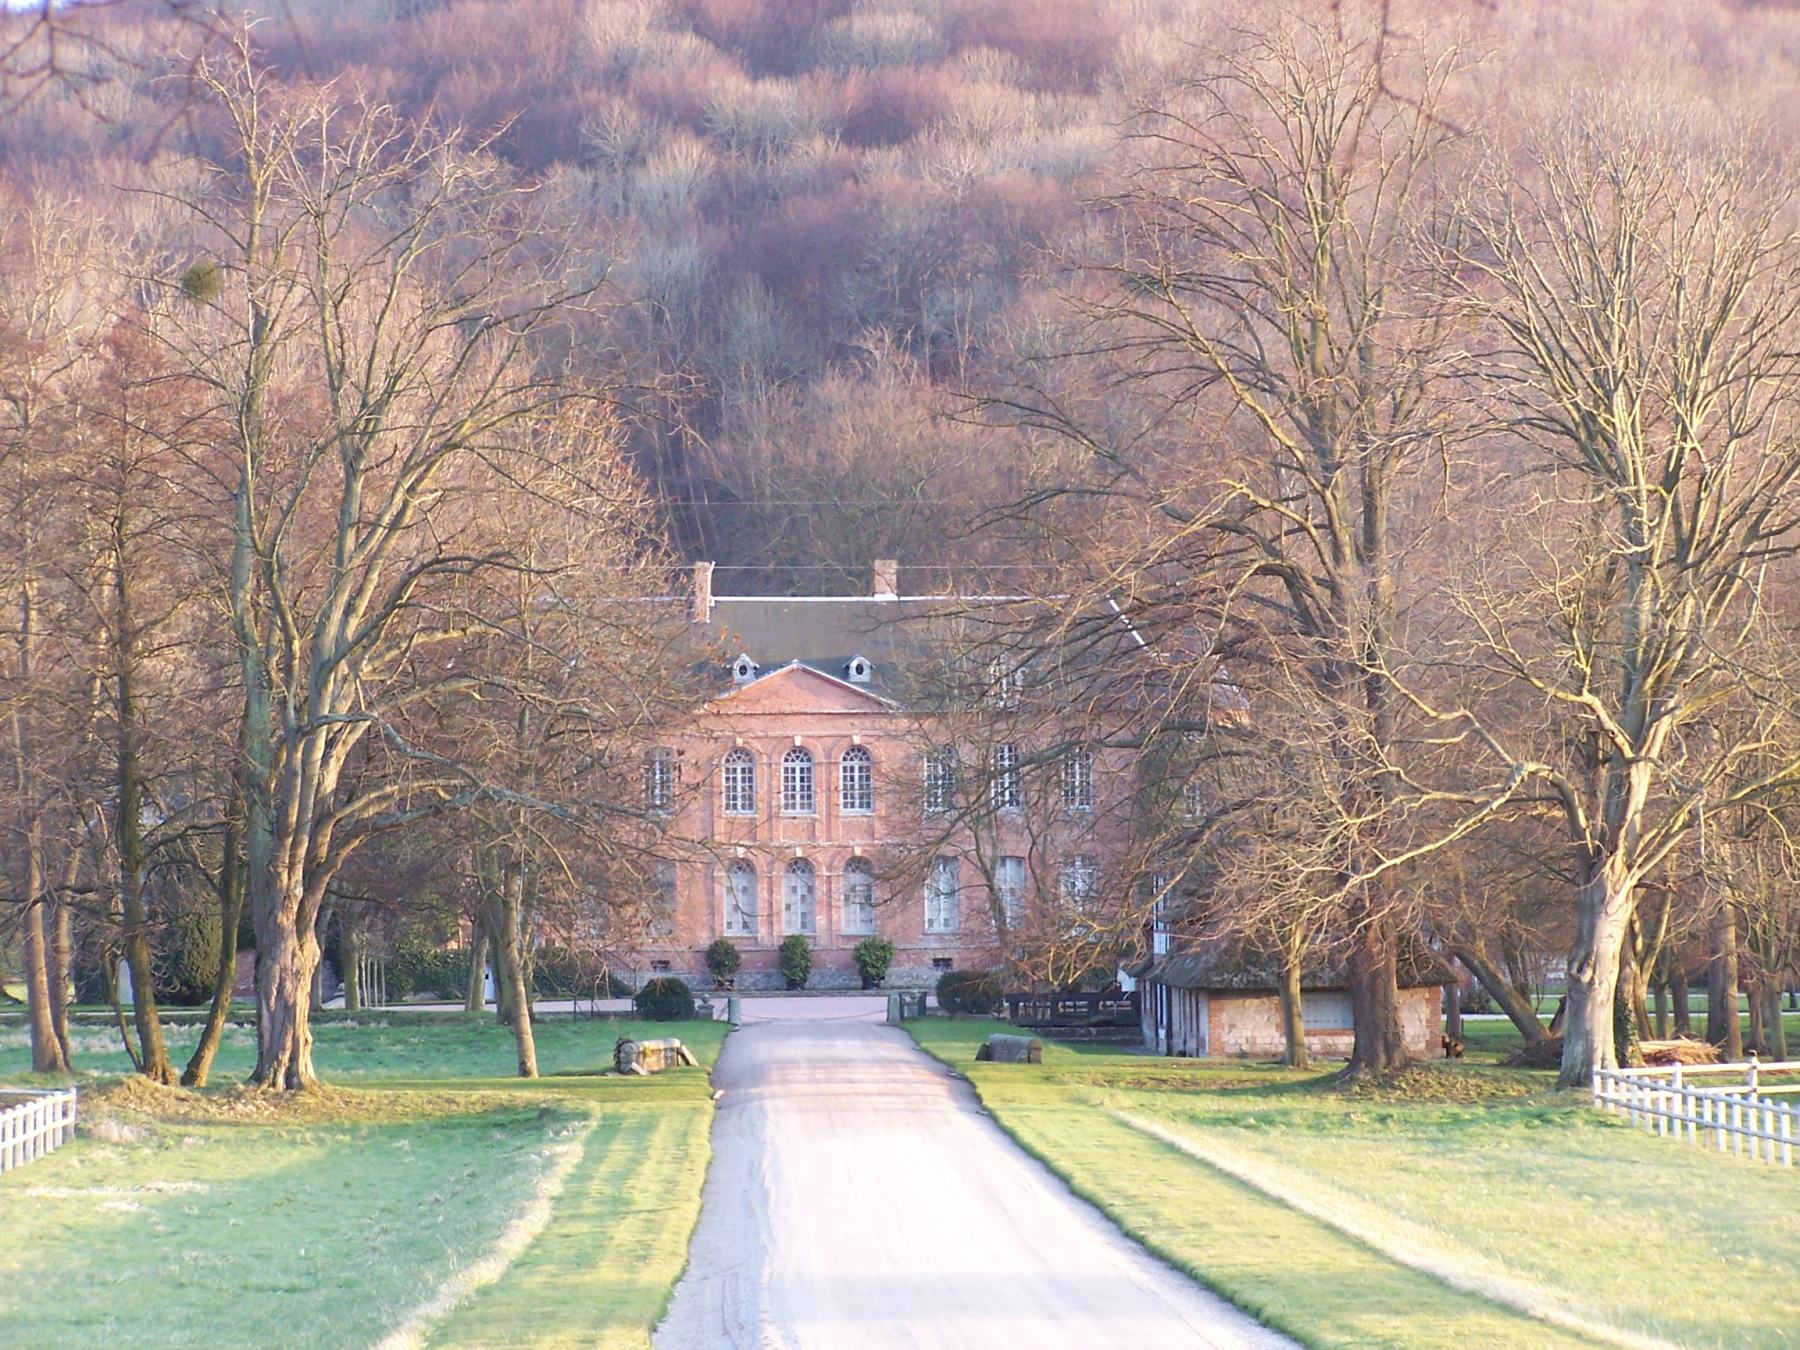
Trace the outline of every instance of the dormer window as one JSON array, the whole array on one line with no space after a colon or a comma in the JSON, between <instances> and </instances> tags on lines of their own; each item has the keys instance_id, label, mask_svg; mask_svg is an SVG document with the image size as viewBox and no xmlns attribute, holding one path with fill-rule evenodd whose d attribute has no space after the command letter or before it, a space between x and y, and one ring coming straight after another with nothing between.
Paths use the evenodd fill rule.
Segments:
<instances>
[{"instance_id":1,"label":"dormer window","mask_svg":"<svg viewBox=\"0 0 1800 1350\"><path fill-rule=\"evenodd\" d=\"M732 677L735 684L741 685L749 683L755 679L759 671L759 666L753 659L746 654L740 654L733 662L731 666Z\"/></svg>"},{"instance_id":2,"label":"dormer window","mask_svg":"<svg viewBox=\"0 0 1800 1350\"><path fill-rule=\"evenodd\" d=\"M845 667L848 679L854 683L865 684L870 681L872 670L870 662L864 657L858 655L852 657Z\"/></svg>"}]
</instances>

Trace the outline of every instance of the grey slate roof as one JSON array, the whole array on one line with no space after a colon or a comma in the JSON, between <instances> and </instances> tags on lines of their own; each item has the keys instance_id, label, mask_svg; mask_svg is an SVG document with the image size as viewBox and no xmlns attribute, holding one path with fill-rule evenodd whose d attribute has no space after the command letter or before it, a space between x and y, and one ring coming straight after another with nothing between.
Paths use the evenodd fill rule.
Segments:
<instances>
[{"instance_id":1,"label":"grey slate roof","mask_svg":"<svg viewBox=\"0 0 1800 1350\"><path fill-rule=\"evenodd\" d=\"M1150 965L1140 978L1173 988L1218 991L1273 992L1279 987L1279 974L1274 964L1226 943L1210 943L1195 949L1176 953ZM1440 986L1454 981L1454 974L1438 956L1416 940L1401 941L1397 974L1400 988ZM1343 960L1315 953L1303 965L1301 983L1305 991L1343 990L1348 987L1348 971Z\"/></svg>"},{"instance_id":2,"label":"grey slate roof","mask_svg":"<svg viewBox=\"0 0 1800 1350\"><path fill-rule=\"evenodd\" d=\"M694 625L711 650L719 654L721 670L741 653L751 656L765 675L794 661L840 680L848 680L847 667L854 656L861 656L871 663L871 678L864 687L880 697L902 701L908 688L908 672L929 655L931 620L958 603L948 598L914 597L879 599L870 597L784 598L716 596L710 622Z\"/></svg>"}]
</instances>

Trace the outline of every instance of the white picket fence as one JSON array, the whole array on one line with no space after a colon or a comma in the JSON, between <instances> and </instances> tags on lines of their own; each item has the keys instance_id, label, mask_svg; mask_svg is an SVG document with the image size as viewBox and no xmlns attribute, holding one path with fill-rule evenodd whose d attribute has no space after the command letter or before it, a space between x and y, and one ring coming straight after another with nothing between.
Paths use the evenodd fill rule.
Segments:
<instances>
[{"instance_id":1,"label":"white picket fence","mask_svg":"<svg viewBox=\"0 0 1800 1350\"><path fill-rule=\"evenodd\" d=\"M76 1089L45 1091L21 1089L0 1089L0 1174L38 1159L75 1138L78 1102Z\"/></svg>"},{"instance_id":2,"label":"white picket fence","mask_svg":"<svg viewBox=\"0 0 1800 1350\"><path fill-rule=\"evenodd\" d=\"M1595 1070L1592 1089L1593 1103L1663 1137L1673 1136L1722 1152L1787 1166L1794 1165L1796 1144L1800 1144L1800 1100L1782 1102L1779 1095L1800 1093L1800 1080L1774 1083L1767 1080L1773 1075L1800 1075L1800 1061L1761 1063L1753 1057L1748 1063L1660 1066Z\"/></svg>"}]
</instances>

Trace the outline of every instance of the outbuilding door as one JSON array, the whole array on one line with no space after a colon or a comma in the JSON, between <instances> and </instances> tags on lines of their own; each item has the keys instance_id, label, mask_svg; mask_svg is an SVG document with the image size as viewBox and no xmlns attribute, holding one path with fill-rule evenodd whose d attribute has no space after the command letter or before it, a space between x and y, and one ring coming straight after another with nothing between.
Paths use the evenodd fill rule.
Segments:
<instances>
[{"instance_id":1,"label":"outbuilding door","mask_svg":"<svg viewBox=\"0 0 1800 1350\"><path fill-rule=\"evenodd\" d=\"M1171 991L1173 1006L1170 1053L1178 1056L1203 1057L1207 1054L1209 1013L1208 995L1204 991L1176 989Z\"/></svg>"}]
</instances>

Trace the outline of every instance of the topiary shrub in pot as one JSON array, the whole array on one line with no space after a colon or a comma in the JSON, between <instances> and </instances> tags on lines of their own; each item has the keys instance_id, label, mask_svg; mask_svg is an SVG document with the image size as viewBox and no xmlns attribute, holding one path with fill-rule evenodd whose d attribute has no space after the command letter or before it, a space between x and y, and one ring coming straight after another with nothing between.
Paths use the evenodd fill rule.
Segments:
<instances>
[{"instance_id":1,"label":"topiary shrub in pot","mask_svg":"<svg viewBox=\"0 0 1800 1350\"><path fill-rule=\"evenodd\" d=\"M711 943L705 954L706 963L717 989L733 989L736 975L741 966L741 955L736 945L721 936Z\"/></svg>"},{"instance_id":2,"label":"topiary shrub in pot","mask_svg":"<svg viewBox=\"0 0 1800 1350\"><path fill-rule=\"evenodd\" d=\"M693 993L683 980L665 976L649 979L634 997L634 1007L640 1016L653 1021L691 1020L695 1015L695 1003Z\"/></svg>"},{"instance_id":3,"label":"topiary shrub in pot","mask_svg":"<svg viewBox=\"0 0 1800 1350\"><path fill-rule=\"evenodd\" d=\"M895 955L895 946L890 940L879 937L868 937L859 942L853 950L853 959L861 975L863 989L877 989L888 972Z\"/></svg>"},{"instance_id":4,"label":"topiary shrub in pot","mask_svg":"<svg viewBox=\"0 0 1800 1350\"><path fill-rule=\"evenodd\" d=\"M792 934L782 940L778 953L779 967L789 990L803 989L811 974L813 962L811 947L803 934Z\"/></svg>"},{"instance_id":5,"label":"topiary shrub in pot","mask_svg":"<svg viewBox=\"0 0 1800 1350\"><path fill-rule=\"evenodd\" d=\"M995 971L967 970L950 970L940 977L937 987L938 1006L944 1013L961 1013L991 1016L1000 1009L1002 1002L1001 976Z\"/></svg>"}]
</instances>

